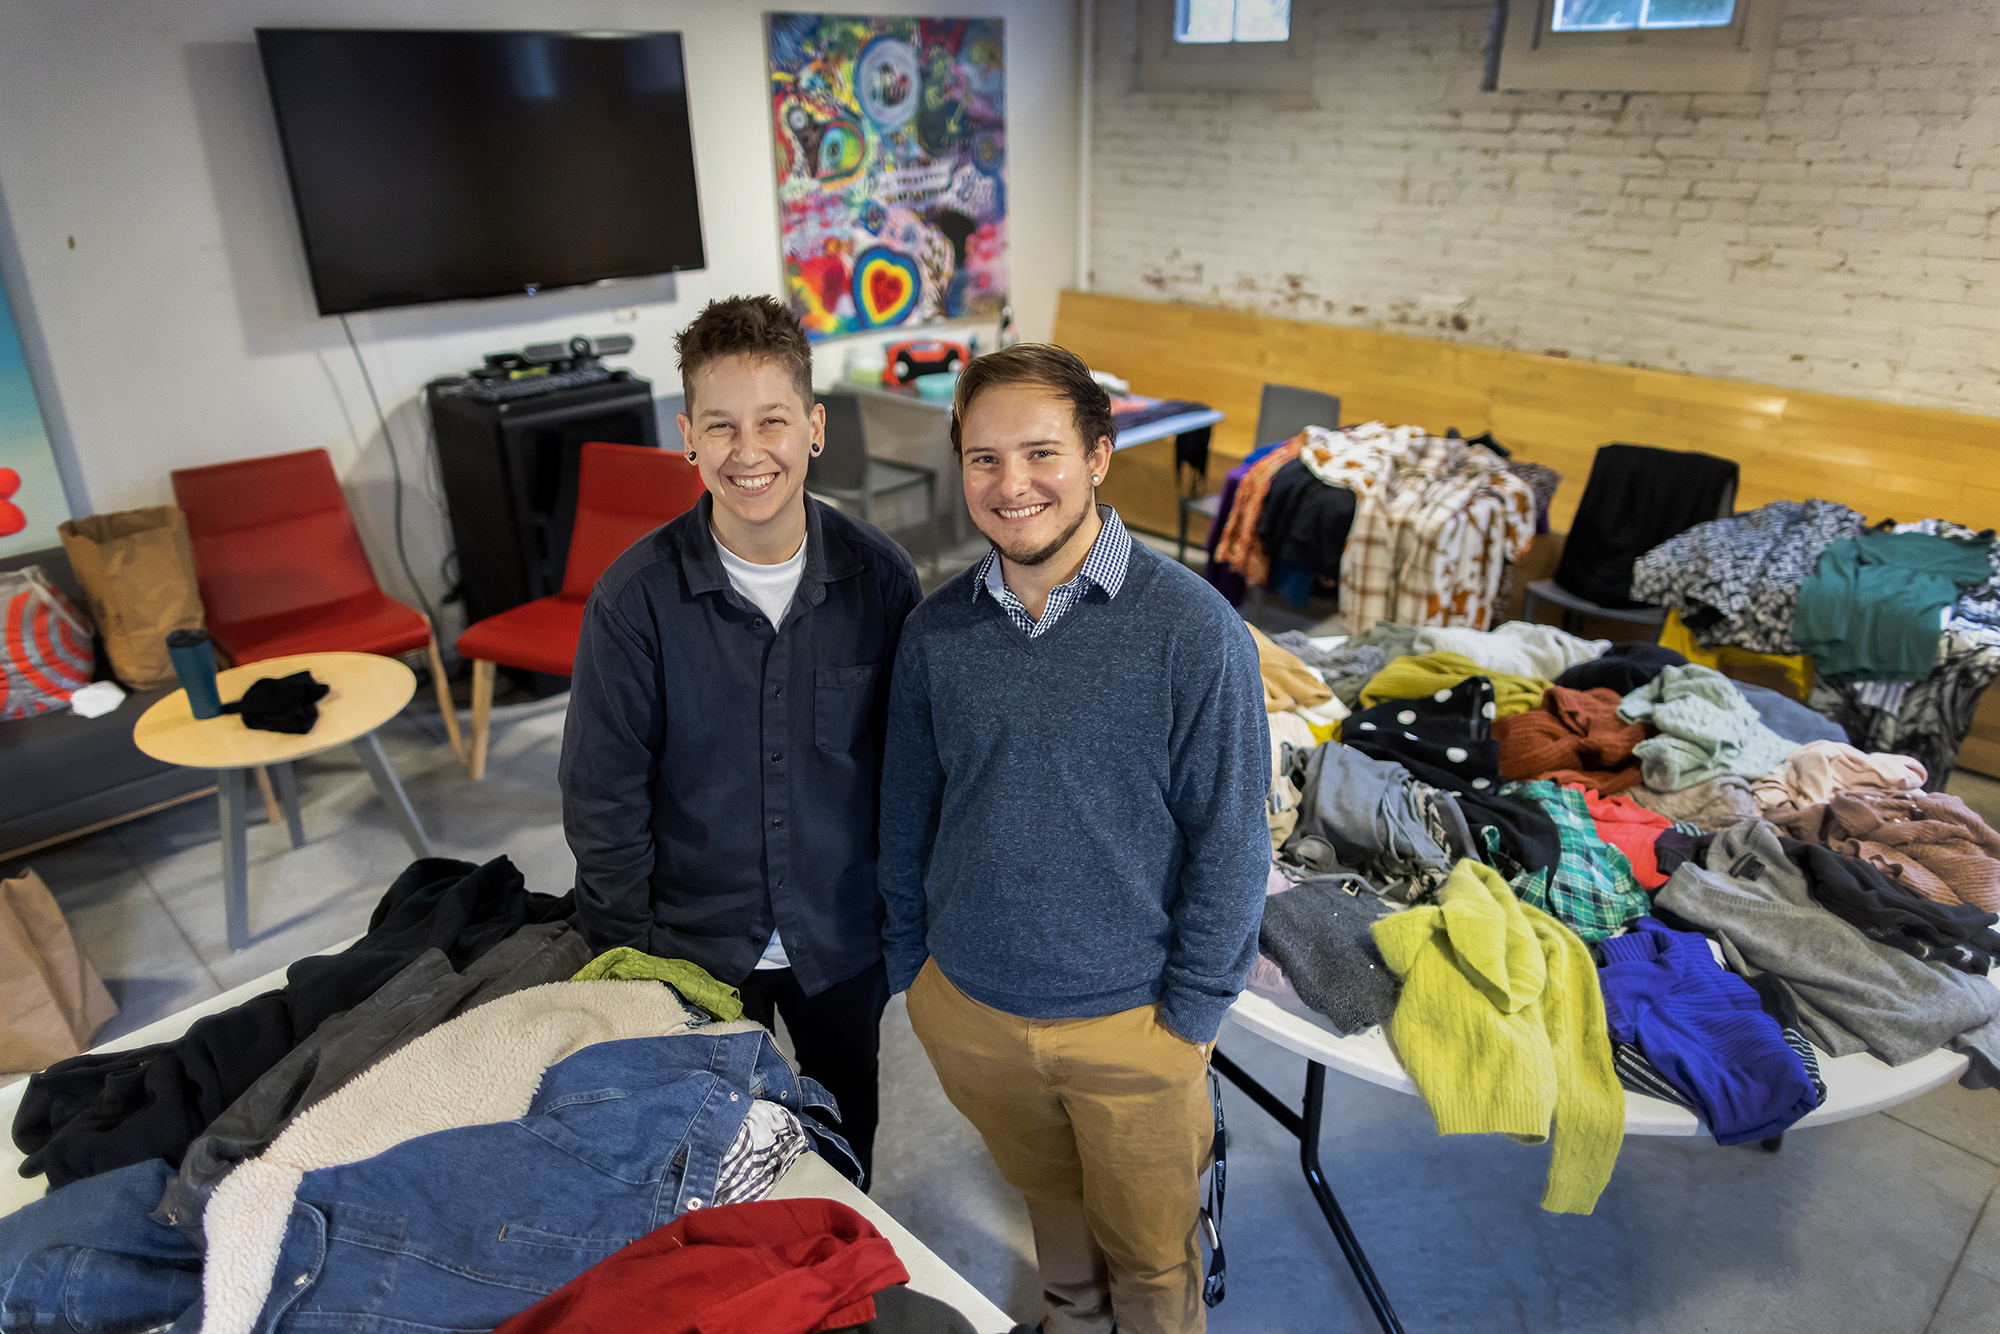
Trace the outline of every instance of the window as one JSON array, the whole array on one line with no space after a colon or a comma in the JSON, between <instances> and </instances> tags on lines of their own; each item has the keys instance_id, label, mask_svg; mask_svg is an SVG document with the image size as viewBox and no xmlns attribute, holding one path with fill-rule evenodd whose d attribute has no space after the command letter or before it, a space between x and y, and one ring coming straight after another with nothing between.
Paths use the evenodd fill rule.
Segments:
<instances>
[{"instance_id":1,"label":"window","mask_svg":"<svg viewBox=\"0 0 2000 1334\"><path fill-rule=\"evenodd\" d=\"M1311 6L1291 4L1290 0L1139 0L1139 88L1151 92L1225 92L1284 95L1311 93Z\"/></svg>"},{"instance_id":2,"label":"window","mask_svg":"<svg viewBox=\"0 0 2000 1334\"><path fill-rule=\"evenodd\" d=\"M1736 0L1557 0L1551 27L1556 32L1649 30L1727 26L1733 18Z\"/></svg>"},{"instance_id":3,"label":"window","mask_svg":"<svg viewBox=\"0 0 2000 1334\"><path fill-rule=\"evenodd\" d=\"M1558 90L1620 92L1758 92L1766 90L1785 0L1513 0L1503 4L1504 22L1494 86L1504 90Z\"/></svg>"},{"instance_id":4,"label":"window","mask_svg":"<svg viewBox=\"0 0 2000 1334\"><path fill-rule=\"evenodd\" d=\"M1182 43L1255 42L1284 42L1289 38L1290 0L1176 0L1174 39Z\"/></svg>"}]
</instances>

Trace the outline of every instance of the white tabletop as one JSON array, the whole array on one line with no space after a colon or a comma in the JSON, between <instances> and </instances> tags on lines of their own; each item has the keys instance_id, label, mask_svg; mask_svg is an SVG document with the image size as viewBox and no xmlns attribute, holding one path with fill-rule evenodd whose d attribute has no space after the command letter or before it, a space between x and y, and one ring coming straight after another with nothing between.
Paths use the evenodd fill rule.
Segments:
<instances>
[{"instance_id":1,"label":"white tabletop","mask_svg":"<svg viewBox=\"0 0 2000 1334\"><path fill-rule=\"evenodd\" d=\"M1226 1017L1237 1026L1341 1073L1403 1093L1418 1094L1380 1025L1344 1038L1334 1032L1296 1000L1245 990ZM1941 1048L1905 1065L1892 1068L1867 1052L1838 1058L1818 1052L1819 1071L1829 1090L1821 1105L1792 1126L1793 1130L1829 1124L1889 1108L1927 1092L1962 1074L1969 1064L1967 1057ZM1701 1137L1710 1133L1692 1113L1680 1106L1626 1091L1626 1134Z\"/></svg>"}]
</instances>

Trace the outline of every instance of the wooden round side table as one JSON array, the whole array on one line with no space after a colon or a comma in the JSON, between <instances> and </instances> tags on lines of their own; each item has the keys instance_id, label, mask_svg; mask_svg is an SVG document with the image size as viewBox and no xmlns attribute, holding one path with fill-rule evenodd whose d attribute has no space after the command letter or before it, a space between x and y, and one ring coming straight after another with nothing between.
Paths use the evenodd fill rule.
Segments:
<instances>
[{"instance_id":1,"label":"wooden round side table","mask_svg":"<svg viewBox=\"0 0 2000 1334\"><path fill-rule=\"evenodd\" d=\"M178 690L153 704L134 724L134 742L145 755L180 766L216 770L228 942L233 952L249 945L245 824L248 773L259 767L271 766L282 798L293 847L304 845L291 762L350 742L416 857L430 857L431 849L409 801L374 733L411 700L417 683L410 669L395 659L367 653L325 652L266 659L218 673L218 693L226 703L239 698L257 679L282 677L306 670L329 688L312 731L299 735L251 729L234 713L200 721L193 717L185 690Z\"/></svg>"}]
</instances>

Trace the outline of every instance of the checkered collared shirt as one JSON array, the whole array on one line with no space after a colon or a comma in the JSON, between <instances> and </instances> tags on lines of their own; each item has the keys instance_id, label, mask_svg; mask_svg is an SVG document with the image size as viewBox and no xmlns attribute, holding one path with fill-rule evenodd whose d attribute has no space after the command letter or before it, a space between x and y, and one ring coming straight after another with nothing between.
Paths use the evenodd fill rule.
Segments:
<instances>
[{"instance_id":1,"label":"checkered collared shirt","mask_svg":"<svg viewBox=\"0 0 2000 1334\"><path fill-rule=\"evenodd\" d=\"M1015 625L1031 639L1050 631L1092 583L1104 591L1107 599L1117 596L1129 563L1132 540L1112 506L1101 504L1096 507L1103 526L1076 577L1050 591L1041 620L1030 617L1024 605L1004 584L998 550L990 548L973 581L972 597L976 600L982 590L990 594Z\"/></svg>"}]
</instances>

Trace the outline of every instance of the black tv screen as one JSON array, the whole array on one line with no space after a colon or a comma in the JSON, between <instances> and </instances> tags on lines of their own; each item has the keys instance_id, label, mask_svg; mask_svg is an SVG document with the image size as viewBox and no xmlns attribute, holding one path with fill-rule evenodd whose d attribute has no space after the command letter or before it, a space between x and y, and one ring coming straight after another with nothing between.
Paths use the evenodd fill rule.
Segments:
<instances>
[{"instance_id":1,"label":"black tv screen","mask_svg":"<svg viewBox=\"0 0 2000 1334\"><path fill-rule=\"evenodd\" d=\"M257 35L321 314L518 293L705 266L681 39L678 33L258 29Z\"/></svg>"}]
</instances>

